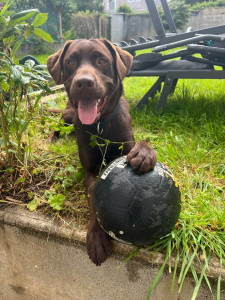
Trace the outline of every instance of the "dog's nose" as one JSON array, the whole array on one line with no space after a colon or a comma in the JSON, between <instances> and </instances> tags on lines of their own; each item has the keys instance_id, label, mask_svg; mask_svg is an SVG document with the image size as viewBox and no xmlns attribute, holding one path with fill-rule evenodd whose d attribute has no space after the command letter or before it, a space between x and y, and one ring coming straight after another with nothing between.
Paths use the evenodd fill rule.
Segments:
<instances>
[{"instance_id":1,"label":"dog's nose","mask_svg":"<svg viewBox=\"0 0 225 300\"><path fill-rule=\"evenodd\" d=\"M78 88L90 88L94 86L94 80L91 76L87 75L82 75L84 76L80 76L75 82L75 86Z\"/></svg>"}]
</instances>

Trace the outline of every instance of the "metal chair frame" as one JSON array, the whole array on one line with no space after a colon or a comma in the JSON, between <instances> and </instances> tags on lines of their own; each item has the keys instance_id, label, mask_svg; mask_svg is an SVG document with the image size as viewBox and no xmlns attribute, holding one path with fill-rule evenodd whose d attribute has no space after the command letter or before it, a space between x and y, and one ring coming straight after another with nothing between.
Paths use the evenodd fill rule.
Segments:
<instances>
[{"instance_id":1,"label":"metal chair frame","mask_svg":"<svg viewBox=\"0 0 225 300\"><path fill-rule=\"evenodd\" d=\"M139 108L148 103L149 97L154 98L157 92L162 90L159 101L157 105L157 110L164 109L168 95L174 92L178 79L225 79L225 71L215 69L216 65L225 68L225 35L225 25L222 25L178 34L168 4L166 0L161 0L161 2L170 31L170 35L166 33L156 6L154 0L145 0L157 35L155 40L150 40L140 36L140 42L132 40L130 44L123 42L118 46L134 55L134 65L139 56L135 56L135 51L145 49L151 48L153 53L158 53L162 54L160 58L156 57L156 63L151 66L139 70L131 69L127 77L154 76L159 77L153 85L137 104L134 108ZM169 49L175 49L182 46L187 48L184 50L175 51L169 54L161 53ZM198 52L203 56L200 58L192 56ZM181 58L175 62L170 60L176 58ZM215 43L220 44L220 46L214 46ZM207 43L211 44L208 47ZM162 89L163 82L164 84Z\"/></svg>"}]
</instances>

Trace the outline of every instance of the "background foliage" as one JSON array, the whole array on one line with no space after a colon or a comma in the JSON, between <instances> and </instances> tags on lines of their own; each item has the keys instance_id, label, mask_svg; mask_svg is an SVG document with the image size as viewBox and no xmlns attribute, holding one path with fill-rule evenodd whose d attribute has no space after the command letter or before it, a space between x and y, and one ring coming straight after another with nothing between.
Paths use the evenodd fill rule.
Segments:
<instances>
[{"instance_id":1,"label":"background foliage","mask_svg":"<svg viewBox=\"0 0 225 300\"><path fill-rule=\"evenodd\" d=\"M225 0L217 0L215 1L206 1L195 3L192 7L191 5L191 10L201 10L208 7L221 7L225 6Z\"/></svg>"},{"instance_id":2,"label":"background foliage","mask_svg":"<svg viewBox=\"0 0 225 300\"><path fill-rule=\"evenodd\" d=\"M77 7L76 11L78 12L81 11L87 11L87 10L91 12L103 12L104 9L103 2L102 0L75 0L74 2L76 3Z\"/></svg>"},{"instance_id":3,"label":"background foliage","mask_svg":"<svg viewBox=\"0 0 225 300\"><path fill-rule=\"evenodd\" d=\"M190 15L189 8L187 4L185 4L185 0L171 0L168 4L175 23L177 29L183 29L184 26L188 23L189 15ZM165 17L164 12L162 8L160 8L159 12L165 29L167 29L169 28Z\"/></svg>"},{"instance_id":4,"label":"background foliage","mask_svg":"<svg viewBox=\"0 0 225 300\"><path fill-rule=\"evenodd\" d=\"M70 25L71 20L71 16L73 12L76 8L76 6L72 0L36 0L15 0L12 6L12 8L18 11L22 9L34 8L38 8L41 12L48 12L49 16L48 15L48 20L44 26L43 28L48 31L54 40L56 40L60 39L59 32L59 22L58 15L59 11L61 12L63 28L64 31L68 30Z\"/></svg>"},{"instance_id":5,"label":"background foliage","mask_svg":"<svg viewBox=\"0 0 225 300\"><path fill-rule=\"evenodd\" d=\"M133 9L128 5L126 4L122 4L117 8L117 12L121 13L132 14L134 13Z\"/></svg>"},{"instance_id":6,"label":"background foliage","mask_svg":"<svg viewBox=\"0 0 225 300\"><path fill-rule=\"evenodd\" d=\"M97 38L102 37L109 38L109 32L108 34L109 26L109 18L102 15L101 14L87 11L88 12L81 12L77 14L73 14L72 17L70 29L67 33L66 38L66 39L85 38L89 39L90 38Z\"/></svg>"},{"instance_id":7,"label":"background foliage","mask_svg":"<svg viewBox=\"0 0 225 300\"><path fill-rule=\"evenodd\" d=\"M196 3L209 2L214 2L217 0L185 0L185 3L189 5L195 5Z\"/></svg>"}]
</instances>

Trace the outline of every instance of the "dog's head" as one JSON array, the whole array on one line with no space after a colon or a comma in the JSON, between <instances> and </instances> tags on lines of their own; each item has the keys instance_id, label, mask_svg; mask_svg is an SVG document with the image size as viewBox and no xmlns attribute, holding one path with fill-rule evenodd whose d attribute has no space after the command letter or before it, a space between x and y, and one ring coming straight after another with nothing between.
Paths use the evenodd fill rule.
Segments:
<instances>
[{"instance_id":1,"label":"dog's head","mask_svg":"<svg viewBox=\"0 0 225 300\"><path fill-rule=\"evenodd\" d=\"M116 89L118 89L123 79L129 71L132 65L133 57L127 52L120 49L107 40L103 39L98 39L94 40L76 40L66 42L63 49L52 55L48 58L47 65L49 72L57 84L64 84L71 102L74 108L78 109L79 120L84 124L90 125L100 118L103 113L107 111L107 107L111 105L112 109L116 106L112 99Z\"/></svg>"}]
</instances>

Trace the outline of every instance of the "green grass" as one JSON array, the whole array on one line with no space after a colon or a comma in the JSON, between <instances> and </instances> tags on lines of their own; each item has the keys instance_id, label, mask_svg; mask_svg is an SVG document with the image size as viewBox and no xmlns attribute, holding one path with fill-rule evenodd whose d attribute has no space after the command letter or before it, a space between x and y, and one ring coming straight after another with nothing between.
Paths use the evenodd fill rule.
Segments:
<instances>
[{"instance_id":1,"label":"green grass","mask_svg":"<svg viewBox=\"0 0 225 300\"><path fill-rule=\"evenodd\" d=\"M39 55L33 54L35 55L31 54L33 56L39 61L41 65L45 65L49 56L48 54ZM18 63L19 59L23 58L25 55L18 55L20 56L16 56L15 62Z\"/></svg>"}]
</instances>

